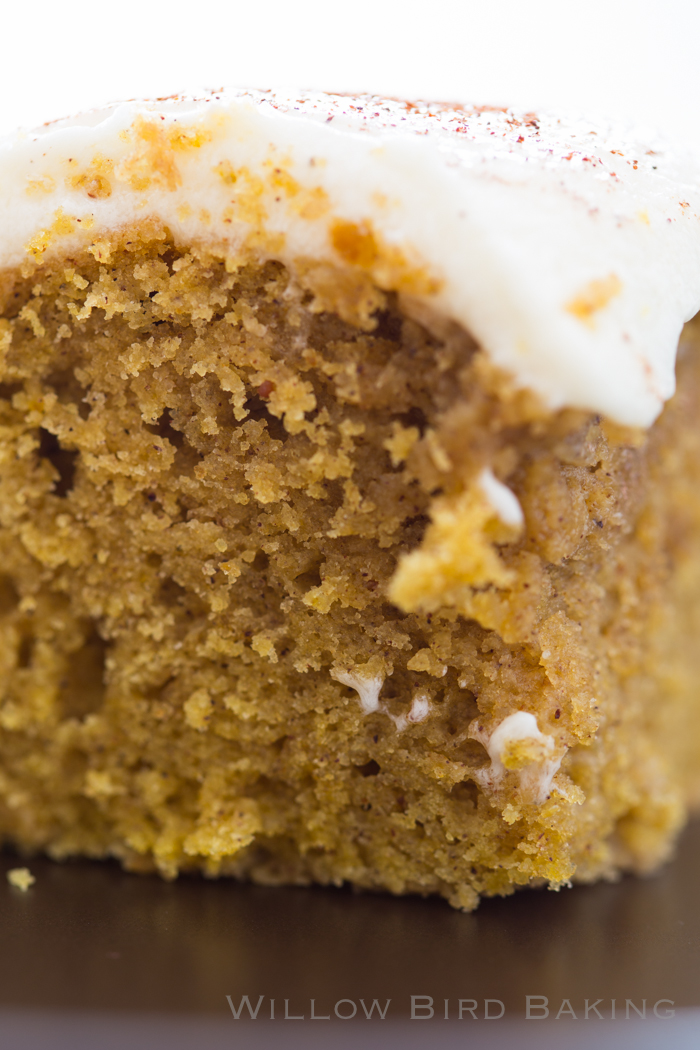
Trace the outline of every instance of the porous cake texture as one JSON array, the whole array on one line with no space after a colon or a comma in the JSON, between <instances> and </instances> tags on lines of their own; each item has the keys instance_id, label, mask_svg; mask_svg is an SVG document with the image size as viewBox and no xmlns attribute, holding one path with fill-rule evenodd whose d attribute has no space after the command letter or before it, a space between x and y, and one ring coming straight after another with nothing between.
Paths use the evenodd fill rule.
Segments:
<instances>
[{"instance_id":1,"label":"porous cake texture","mask_svg":"<svg viewBox=\"0 0 700 1050\"><path fill-rule=\"evenodd\" d=\"M503 363L439 297L457 277L360 216L337 211L329 191L298 182L290 159L254 173L214 156L229 212L201 214L187 231L164 221L161 203L181 186L181 156L217 143L215 127L231 109L205 110L206 124L187 116L164 141L159 110L130 113L131 153L117 164L86 119L92 166L75 168L66 149L47 174L39 165L23 173L29 209L47 197L53 219L6 249L0 287L0 667L0 833L21 850L119 859L127 868L172 877L191 868L271 884L316 882L441 896L470 910L482 895L651 870L667 857L689 807L700 801L700 325L685 325L677 362L678 390L651 426L629 426L632 409L603 414L595 403L572 405ZM605 311L624 285L604 251L602 276L560 306L588 340L605 339ZM329 247L305 255L287 246L310 223L324 223ZM266 193L295 209L287 234L270 230ZM54 205L57 185L81 206ZM126 191L120 213L97 210ZM676 304L676 339L688 303Z\"/></svg>"}]
</instances>

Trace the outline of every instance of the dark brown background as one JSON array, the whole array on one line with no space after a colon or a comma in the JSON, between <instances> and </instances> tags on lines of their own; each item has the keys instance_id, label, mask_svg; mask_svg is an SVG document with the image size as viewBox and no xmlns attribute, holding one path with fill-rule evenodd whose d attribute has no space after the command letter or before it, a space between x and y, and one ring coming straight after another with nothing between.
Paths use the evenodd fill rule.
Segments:
<instances>
[{"instance_id":1,"label":"dark brown background","mask_svg":"<svg viewBox=\"0 0 700 1050\"><path fill-rule=\"evenodd\" d=\"M562 1021L523 1025L525 995L547 995L554 1012L566 997L579 1015L585 999L603 998L602 1010L610 1010L610 998L625 1001L672 999L678 1008L700 1007L700 824L695 823L682 838L678 858L653 879L631 879L556 893L524 891L508 899L485 901L473 915L457 913L439 900L403 899L323 889L272 889L187 877L169 885L156 878L124 874L116 865L83 862L56 865L39 857L28 862L38 881L26 895L8 887L1 872L26 862L5 853L0 859L0 1047L136 1047L308 1045L376 1046L528 1046L550 1034L557 1046L700 1046L700 1010L672 1022L587 1022L587 1029ZM269 997L275 997L278 1020L288 999L290 1013L308 1015L311 996L319 1014L331 1013L338 999L393 1000L388 1015L396 1024L331 1021L323 1031L307 1022L234 1023L225 998L228 993L237 1004L242 994L266 997L261 1013L269 1014ZM455 1025L442 1022L443 1000L461 998L504 1000L511 1020ZM431 995L436 1001L436 1018L421 1025L410 1021L410 995Z\"/></svg>"}]
</instances>

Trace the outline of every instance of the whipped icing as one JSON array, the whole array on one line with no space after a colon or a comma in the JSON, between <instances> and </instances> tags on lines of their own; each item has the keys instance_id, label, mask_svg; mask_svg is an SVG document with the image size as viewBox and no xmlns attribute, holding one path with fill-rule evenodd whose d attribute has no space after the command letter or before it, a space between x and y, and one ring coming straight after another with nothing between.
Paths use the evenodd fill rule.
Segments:
<instances>
[{"instance_id":1,"label":"whipped icing","mask_svg":"<svg viewBox=\"0 0 700 1050\"><path fill-rule=\"evenodd\" d=\"M417 724L427 719L431 708L429 696L421 692L417 692L413 695L409 714L394 715L384 703L380 703L379 696L385 680L384 674L366 675L359 671L332 669L331 674L332 678L356 691L363 713L368 714L380 712L386 715L394 722L397 732L402 732L411 724Z\"/></svg>"},{"instance_id":2,"label":"whipped icing","mask_svg":"<svg viewBox=\"0 0 700 1050\"><path fill-rule=\"evenodd\" d=\"M483 468L477 478L478 483L491 506L503 523L515 528L521 528L524 524L524 515L519 501L515 494L505 485L497 479L490 468Z\"/></svg>"},{"instance_id":3,"label":"whipped icing","mask_svg":"<svg viewBox=\"0 0 700 1050\"><path fill-rule=\"evenodd\" d=\"M553 737L543 733L539 728L536 717L528 712L519 710L509 715L496 725L491 733L487 733L475 722L470 729L470 736L480 741L486 749L491 760L491 766L483 770L475 770L474 775L478 783L487 790L498 790L506 771L503 759L508 747L522 741L540 744L537 754L517 770L522 800L542 804L549 795L554 777L559 769L565 751L557 746Z\"/></svg>"},{"instance_id":4,"label":"whipped icing","mask_svg":"<svg viewBox=\"0 0 700 1050\"><path fill-rule=\"evenodd\" d=\"M596 122L479 107L403 103L374 97L234 90L205 96L120 104L0 140L0 268L96 241L101 232L152 216L166 223L178 241L222 245L233 254L249 242L290 264L302 257L363 266L381 286L402 290L465 326L498 364L553 408L568 406L601 412L624 424L649 426L673 392L675 354L681 327L700 307L700 171L694 162L662 145Z\"/></svg>"},{"instance_id":5,"label":"whipped icing","mask_svg":"<svg viewBox=\"0 0 700 1050\"><path fill-rule=\"evenodd\" d=\"M333 670L330 675L338 682L351 688L357 692L362 709L365 714L370 714L380 709L379 695L385 679L383 674L367 676L347 670Z\"/></svg>"}]
</instances>

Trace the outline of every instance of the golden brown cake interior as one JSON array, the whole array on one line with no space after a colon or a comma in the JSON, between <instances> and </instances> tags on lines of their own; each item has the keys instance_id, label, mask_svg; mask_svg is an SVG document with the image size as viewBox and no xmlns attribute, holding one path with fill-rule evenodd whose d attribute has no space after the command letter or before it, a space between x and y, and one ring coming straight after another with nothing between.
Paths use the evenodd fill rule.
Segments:
<instances>
[{"instance_id":1,"label":"golden brown cake interior","mask_svg":"<svg viewBox=\"0 0 700 1050\"><path fill-rule=\"evenodd\" d=\"M358 273L226 258L174 245L162 229L143 227L94 245L89 252L4 276L0 402L0 833L22 849L119 857L128 868L174 874L194 866L269 883L314 881L444 895L458 907L532 881L563 882L651 868L666 856L688 803L699 795L698 598L700 591L700 363L697 328L687 327L679 365L679 393L647 436L578 412L549 413L497 373L468 335L363 282ZM488 754L478 736L515 711L531 712L565 757L543 801L528 794L518 773L539 760L527 746L510 748L503 780L488 787ZM525 529L502 523L476 481L484 467L509 486L525 511Z\"/></svg>"}]
</instances>

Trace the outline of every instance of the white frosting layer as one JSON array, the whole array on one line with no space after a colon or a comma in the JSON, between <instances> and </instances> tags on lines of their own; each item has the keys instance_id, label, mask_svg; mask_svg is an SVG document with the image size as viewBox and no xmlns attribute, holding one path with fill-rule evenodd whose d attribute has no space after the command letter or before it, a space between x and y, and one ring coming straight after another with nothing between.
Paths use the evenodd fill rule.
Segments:
<instances>
[{"instance_id":1,"label":"white frosting layer","mask_svg":"<svg viewBox=\"0 0 700 1050\"><path fill-rule=\"evenodd\" d=\"M0 141L0 266L93 240L103 231L136 218L158 217L181 241L226 242L233 252L262 229L261 247L290 263L301 256L341 262L333 229L338 220L356 225L364 238L353 261L386 287L402 287L467 327L496 362L555 408L566 405L598 411L626 424L649 425L673 391L675 352L681 327L700 307L700 173L691 161L600 124L486 109L412 104L363 97L237 91L201 98L127 103ZM396 277L399 256L409 277Z\"/></svg>"}]
</instances>

